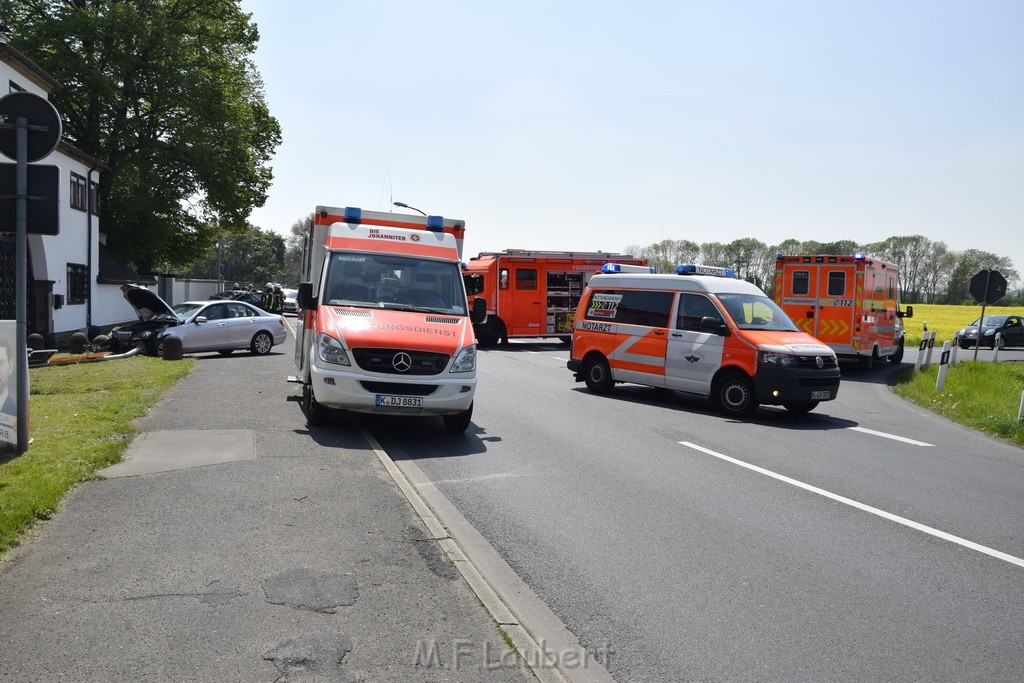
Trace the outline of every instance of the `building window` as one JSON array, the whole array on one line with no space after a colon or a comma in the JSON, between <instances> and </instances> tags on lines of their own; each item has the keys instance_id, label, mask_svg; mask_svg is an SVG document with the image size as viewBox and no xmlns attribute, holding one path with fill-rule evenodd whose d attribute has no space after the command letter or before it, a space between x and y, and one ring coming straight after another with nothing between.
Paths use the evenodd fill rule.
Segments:
<instances>
[{"instance_id":1,"label":"building window","mask_svg":"<svg viewBox=\"0 0 1024 683\"><path fill-rule=\"evenodd\" d=\"M86 303L89 295L89 282L87 266L80 264L67 263L67 301L68 305L82 304Z\"/></svg>"},{"instance_id":2,"label":"building window","mask_svg":"<svg viewBox=\"0 0 1024 683\"><path fill-rule=\"evenodd\" d=\"M9 81L9 93L23 92L25 89L13 81Z\"/></svg>"},{"instance_id":3,"label":"building window","mask_svg":"<svg viewBox=\"0 0 1024 683\"><path fill-rule=\"evenodd\" d=\"M89 199L91 203L92 215L100 215L100 207L98 187L98 183L94 182L91 182L89 188Z\"/></svg>"},{"instance_id":4,"label":"building window","mask_svg":"<svg viewBox=\"0 0 1024 683\"><path fill-rule=\"evenodd\" d=\"M70 175L70 206L75 209L86 210L88 198L86 189L88 184L84 177L72 172Z\"/></svg>"}]
</instances>

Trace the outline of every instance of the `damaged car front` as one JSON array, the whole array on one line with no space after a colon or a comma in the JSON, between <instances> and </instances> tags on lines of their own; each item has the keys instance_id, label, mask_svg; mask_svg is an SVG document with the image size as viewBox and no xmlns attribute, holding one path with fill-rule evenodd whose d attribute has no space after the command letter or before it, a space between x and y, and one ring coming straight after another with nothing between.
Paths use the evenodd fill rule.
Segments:
<instances>
[{"instance_id":1,"label":"damaged car front","mask_svg":"<svg viewBox=\"0 0 1024 683\"><path fill-rule=\"evenodd\" d=\"M135 310L139 319L114 327L109 334L107 348L116 353L124 353L142 344L146 354L157 355L157 346L159 334L168 327L179 325L182 321L175 313L172 308L155 293L144 287L132 284L124 284L120 288L124 297Z\"/></svg>"}]
</instances>

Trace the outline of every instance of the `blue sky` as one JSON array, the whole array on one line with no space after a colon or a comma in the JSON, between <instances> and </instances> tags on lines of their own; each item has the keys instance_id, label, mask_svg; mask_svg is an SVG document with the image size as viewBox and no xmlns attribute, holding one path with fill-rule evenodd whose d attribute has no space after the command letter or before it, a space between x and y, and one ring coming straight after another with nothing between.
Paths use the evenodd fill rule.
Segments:
<instances>
[{"instance_id":1,"label":"blue sky","mask_svg":"<svg viewBox=\"0 0 1024 683\"><path fill-rule=\"evenodd\" d=\"M393 200L467 223L465 257L506 248L614 251L667 239L725 242L748 236L773 245L785 239L877 241L893 235L922 234L957 251L975 248L1011 257L1024 272L1024 2L1017 0L924 1L822 0L632 2L328 0L241 0L261 32L256 59L271 110L283 126L283 141L273 161L275 179L266 205L251 214L253 224L284 233L319 204L389 211Z\"/></svg>"}]
</instances>

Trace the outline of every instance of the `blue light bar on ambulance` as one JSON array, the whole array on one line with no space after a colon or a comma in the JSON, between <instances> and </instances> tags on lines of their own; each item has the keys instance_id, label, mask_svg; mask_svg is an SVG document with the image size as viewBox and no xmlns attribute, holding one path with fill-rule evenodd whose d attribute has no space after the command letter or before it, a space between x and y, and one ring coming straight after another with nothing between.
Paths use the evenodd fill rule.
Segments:
<instances>
[{"instance_id":1,"label":"blue light bar on ambulance","mask_svg":"<svg viewBox=\"0 0 1024 683\"><path fill-rule=\"evenodd\" d=\"M653 267L633 265L631 264L609 263L605 263L601 268L600 272L604 274L637 273L657 273L656 269Z\"/></svg>"},{"instance_id":2,"label":"blue light bar on ambulance","mask_svg":"<svg viewBox=\"0 0 1024 683\"><path fill-rule=\"evenodd\" d=\"M715 267L696 264L679 264L675 270L676 274L683 275L706 275L731 278L735 277L734 271L730 268Z\"/></svg>"},{"instance_id":3,"label":"blue light bar on ambulance","mask_svg":"<svg viewBox=\"0 0 1024 683\"><path fill-rule=\"evenodd\" d=\"M443 216L437 216L431 215L427 217L426 226L427 230L439 232L443 231Z\"/></svg>"},{"instance_id":4,"label":"blue light bar on ambulance","mask_svg":"<svg viewBox=\"0 0 1024 683\"><path fill-rule=\"evenodd\" d=\"M352 223L357 224L361 223L361 214L362 212L360 208L350 207L346 207L344 211L344 219L346 223Z\"/></svg>"},{"instance_id":5,"label":"blue light bar on ambulance","mask_svg":"<svg viewBox=\"0 0 1024 683\"><path fill-rule=\"evenodd\" d=\"M860 260L864 260L865 257L863 253L859 252L855 252L853 256L854 259L859 261Z\"/></svg>"}]
</instances>

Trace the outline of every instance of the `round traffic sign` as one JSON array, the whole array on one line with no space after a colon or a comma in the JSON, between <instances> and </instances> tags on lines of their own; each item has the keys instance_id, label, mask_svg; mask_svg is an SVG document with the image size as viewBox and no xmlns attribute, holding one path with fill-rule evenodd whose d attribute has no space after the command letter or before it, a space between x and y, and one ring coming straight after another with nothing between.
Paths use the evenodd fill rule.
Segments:
<instances>
[{"instance_id":1,"label":"round traffic sign","mask_svg":"<svg viewBox=\"0 0 1024 683\"><path fill-rule=\"evenodd\" d=\"M17 161L17 123L19 118L25 118L29 126L27 138L26 161L33 162L42 159L55 149L61 137L62 127L61 117L54 106L45 98L30 92L15 92L0 98L0 122L8 124L0 128L0 152L13 160Z\"/></svg>"}]
</instances>

